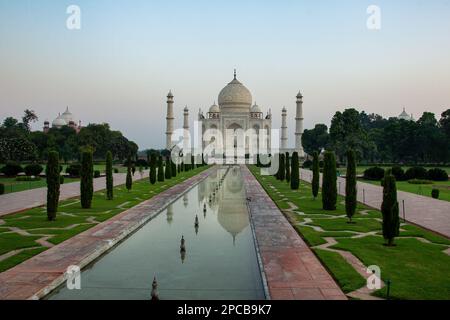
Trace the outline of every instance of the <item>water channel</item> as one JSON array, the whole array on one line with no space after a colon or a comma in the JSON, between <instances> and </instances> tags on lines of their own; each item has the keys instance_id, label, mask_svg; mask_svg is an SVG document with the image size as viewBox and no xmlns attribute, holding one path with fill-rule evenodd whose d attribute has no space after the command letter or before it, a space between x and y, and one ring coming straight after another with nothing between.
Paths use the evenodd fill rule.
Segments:
<instances>
[{"instance_id":1,"label":"water channel","mask_svg":"<svg viewBox=\"0 0 450 320\"><path fill-rule=\"evenodd\" d=\"M83 270L81 274L81 290L69 290L64 284L46 298L58 300L90 300L94 299L121 300L150 300L153 278L157 279L159 296L161 300L170 299L195 300L200 299L265 299L264 291L246 203L246 198L241 173L239 167L229 167L220 168L169 206L157 216L132 235ZM187 252L180 252L180 242L183 235ZM196 227L196 215L198 219L198 227Z\"/></svg>"}]
</instances>

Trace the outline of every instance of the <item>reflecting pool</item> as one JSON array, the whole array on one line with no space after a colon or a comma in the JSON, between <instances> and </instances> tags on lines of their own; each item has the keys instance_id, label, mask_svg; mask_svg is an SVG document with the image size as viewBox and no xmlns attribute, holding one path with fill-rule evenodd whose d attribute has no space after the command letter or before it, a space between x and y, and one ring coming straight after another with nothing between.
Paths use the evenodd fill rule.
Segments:
<instances>
[{"instance_id":1,"label":"reflecting pool","mask_svg":"<svg viewBox=\"0 0 450 320\"><path fill-rule=\"evenodd\" d=\"M68 290L65 285L54 291L48 299L150 299L153 279L157 279L160 300L175 299L195 300L200 299L265 299L264 292L246 204L245 192L239 167L222 167L181 197L135 233L82 271L81 278L81 290ZM186 253L180 252L181 237L185 239Z\"/></svg>"}]
</instances>

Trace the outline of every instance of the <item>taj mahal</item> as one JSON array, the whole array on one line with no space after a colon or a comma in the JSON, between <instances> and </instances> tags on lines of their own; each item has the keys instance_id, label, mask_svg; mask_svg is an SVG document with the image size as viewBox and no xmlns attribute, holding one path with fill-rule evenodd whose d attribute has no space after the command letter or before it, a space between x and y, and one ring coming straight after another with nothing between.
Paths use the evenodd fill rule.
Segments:
<instances>
[{"instance_id":1,"label":"taj mahal","mask_svg":"<svg viewBox=\"0 0 450 320\"><path fill-rule=\"evenodd\" d=\"M228 141L225 131L235 130L241 130L246 131L253 128L259 141L259 137L263 131L267 139L265 145L269 151L274 143L271 141L272 121L272 112L270 107L266 113L254 102L250 90L237 79L236 69L233 80L224 87L220 92L218 96L218 105L215 103L209 108L206 114L200 109L198 113L198 121L204 134L207 130L215 130L220 132L223 140L221 144L225 146L230 143L237 147L236 142ZM282 107L281 118L281 125L279 137L280 141L277 147L280 153L289 153L298 152L300 157L306 157L302 145L303 123L304 119L303 114L303 95L299 92L296 97L296 115L295 148L288 148L287 119L288 113L286 107ZM174 131L174 96L171 90L167 96L167 112L166 149L170 150L175 146L172 138ZM183 129L188 131L190 127L189 114L189 109L185 106L183 114ZM204 136L203 143L203 148L205 145L205 141L209 141L209 137ZM244 142L247 152L249 143L248 139ZM260 148L259 143L257 147L259 154Z\"/></svg>"}]
</instances>

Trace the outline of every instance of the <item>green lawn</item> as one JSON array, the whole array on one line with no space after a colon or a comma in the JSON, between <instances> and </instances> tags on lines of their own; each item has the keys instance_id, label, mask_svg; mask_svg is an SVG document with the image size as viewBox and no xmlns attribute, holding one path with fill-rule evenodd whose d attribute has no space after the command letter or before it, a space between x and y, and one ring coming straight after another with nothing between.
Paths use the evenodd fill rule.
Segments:
<instances>
[{"instance_id":1,"label":"green lawn","mask_svg":"<svg viewBox=\"0 0 450 320\"><path fill-rule=\"evenodd\" d=\"M380 212L358 204L358 214L354 217L355 225L346 224L345 215L344 198L339 196L337 210L330 212L322 210L321 198L313 200L310 185L302 182L299 191L292 191L286 182L281 182L270 176L259 176L259 169L254 166L250 166L250 170L281 209L291 208L289 202L299 207L293 211L284 211L286 215L299 233L311 247L318 246L326 243L325 237L333 237L338 243L331 248L350 252L361 260L366 266L373 265L380 265L383 281L392 280L391 298L412 300L417 299L425 300L440 299L450 300L450 256L443 252L450 247L450 240L416 226L402 224L400 237L396 239L397 246L391 248L383 246L384 240L381 235ZM322 249L312 248L318 257L340 285L344 292L348 293L365 285L365 281L340 254ZM385 298L387 290L383 289L373 294ZM366 235L360 238L351 238L356 235L363 235L368 232L375 232L375 235ZM311 219L310 224L299 226L307 219ZM323 228L323 232L314 230L311 226ZM281 192L281 196L275 192ZM415 239L420 237L422 241Z\"/></svg>"},{"instance_id":2,"label":"green lawn","mask_svg":"<svg viewBox=\"0 0 450 320\"><path fill-rule=\"evenodd\" d=\"M92 209L82 209L78 198L69 199L61 202L57 216L57 220L52 222L47 221L45 207L38 207L23 212L2 217L4 224L0 225L0 256L14 250L25 249L18 254L0 261L0 273L47 249L35 241L47 236L50 243L57 244L62 242L94 226L99 222L103 222L120 213L142 202L188 178L194 176L207 168L206 166L187 172L182 172L175 178L151 185L147 178L133 183L133 188L129 193L123 185L114 188L114 200L106 201L104 191L99 191L94 193ZM11 231L8 227L18 228L28 232L30 236L24 236Z\"/></svg>"},{"instance_id":3,"label":"green lawn","mask_svg":"<svg viewBox=\"0 0 450 320\"><path fill-rule=\"evenodd\" d=\"M441 200L450 201L450 181L438 182L436 181L431 184L423 184L419 185L415 184L411 184L406 181L397 181L397 189L403 191L412 193L424 196L431 197L432 189L440 189L440 194L439 199ZM373 181L361 179L359 181L372 184L379 185L382 183L378 181Z\"/></svg>"},{"instance_id":4,"label":"green lawn","mask_svg":"<svg viewBox=\"0 0 450 320\"><path fill-rule=\"evenodd\" d=\"M42 177L40 181L32 181L28 182L24 181L18 181L17 182L15 178L10 178L0 177L0 183L3 183L5 186L5 193L11 193L23 191L33 189L44 187L46 187L46 179ZM79 181L79 179L71 178L65 178L64 183L70 183L72 182Z\"/></svg>"}]
</instances>

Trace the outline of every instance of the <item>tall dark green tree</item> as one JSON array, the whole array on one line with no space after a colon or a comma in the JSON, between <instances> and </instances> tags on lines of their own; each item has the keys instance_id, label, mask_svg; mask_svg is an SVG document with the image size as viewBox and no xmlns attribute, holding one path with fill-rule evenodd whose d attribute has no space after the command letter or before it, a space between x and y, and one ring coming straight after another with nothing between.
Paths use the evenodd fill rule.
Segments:
<instances>
[{"instance_id":1,"label":"tall dark green tree","mask_svg":"<svg viewBox=\"0 0 450 320\"><path fill-rule=\"evenodd\" d=\"M161 157L159 157L158 162L158 181L160 182L164 182L164 170L163 161Z\"/></svg>"},{"instance_id":2,"label":"tall dark green tree","mask_svg":"<svg viewBox=\"0 0 450 320\"><path fill-rule=\"evenodd\" d=\"M323 209L333 211L331 210L336 210L337 200L337 185L336 160L334 152L326 151L324 157L323 181L322 184L322 199Z\"/></svg>"},{"instance_id":3,"label":"tall dark green tree","mask_svg":"<svg viewBox=\"0 0 450 320\"><path fill-rule=\"evenodd\" d=\"M352 219L356 211L357 203L357 188L356 165L356 157L355 152L350 148L347 153L347 160L346 183L346 193L345 200L346 214L349 220L349 223L352 223Z\"/></svg>"},{"instance_id":4,"label":"tall dark green tree","mask_svg":"<svg viewBox=\"0 0 450 320\"><path fill-rule=\"evenodd\" d=\"M93 153L91 149L87 149L82 152L81 164L80 177L81 178L80 185L81 205L83 209L87 209L91 208L92 204L93 192Z\"/></svg>"},{"instance_id":5,"label":"tall dark green tree","mask_svg":"<svg viewBox=\"0 0 450 320\"><path fill-rule=\"evenodd\" d=\"M126 187L129 192L132 188L132 182L133 184L132 175L132 165L131 158L128 158L127 165L126 185Z\"/></svg>"},{"instance_id":6,"label":"tall dark green tree","mask_svg":"<svg viewBox=\"0 0 450 320\"><path fill-rule=\"evenodd\" d=\"M173 177L175 178L177 175L177 167L175 163L171 160L170 162L171 166L171 172Z\"/></svg>"},{"instance_id":7,"label":"tall dark green tree","mask_svg":"<svg viewBox=\"0 0 450 320\"><path fill-rule=\"evenodd\" d=\"M318 196L319 191L320 187L320 170L319 159L319 155L317 151L316 150L313 154L313 160L312 169L313 173L312 182L312 193L315 200Z\"/></svg>"},{"instance_id":8,"label":"tall dark green tree","mask_svg":"<svg viewBox=\"0 0 450 320\"><path fill-rule=\"evenodd\" d=\"M172 169L171 160L169 156L166 160L165 173L165 179L167 180L172 178Z\"/></svg>"},{"instance_id":9,"label":"tall dark green tree","mask_svg":"<svg viewBox=\"0 0 450 320\"><path fill-rule=\"evenodd\" d=\"M397 194L396 181L394 176L390 172L386 172L386 174L383 180L383 200L381 208L383 219L382 226L383 232L383 236L386 240L388 246L393 246L395 237L399 235L400 222L399 217L399 205L397 199Z\"/></svg>"},{"instance_id":10,"label":"tall dark green tree","mask_svg":"<svg viewBox=\"0 0 450 320\"><path fill-rule=\"evenodd\" d=\"M157 173L156 169L157 165L156 155L155 154L151 154L150 157L150 171L149 176L150 182L153 186L156 182L157 178Z\"/></svg>"},{"instance_id":11,"label":"tall dark green tree","mask_svg":"<svg viewBox=\"0 0 450 320\"><path fill-rule=\"evenodd\" d=\"M296 152L294 152L292 156L291 163L291 182L290 182L292 191L293 190L298 190L299 188L300 181L299 180L299 160L298 153Z\"/></svg>"},{"instance_id":12,"label":"tall dark green tree","mask_svg":"<svg viewBox=\"0 0 450 320\"><path fill-rule=\"evenodd\" d=\"M113 163L112 154L109 150L106 155L106 194L107 200L113 200Z\"/></svg>"},{"instance_id":13,"label":"tall dark green tree","mask_svg":"<svg viewBox=\"0 0 450 320\"><path fill-rule=\"evenodd\" d=\"M59 155L57 151L53 151L48 153L48 161L46 170L47 184L47 216L49 221L53 221L56 220L56 214L58 210L59 197L60 193L60 174Z\"/></svg>"},{"instance_id":14,"label":"tall dark green tree","mask_svg":"<svg viewBox=\"0 0 450 320\"><path fill-rule=\"evenodd\" d=\"M286 152L285 159L285 167L286 171L285 174L287 183L290 183L291 177L291 172L290 157L289 152Z\"/></svg>"},{"instance_id":15,"label":"tall dark green tree","mask_svg":"<svg viewBox=\"0 0 450 320\"><path fill-rule=\"evenodd\" d=\"M284 181L285 179L285 156L284 154L280 154L280 158L279 175L279 179L280 181Z\"/></svg>"}]
</instances>

